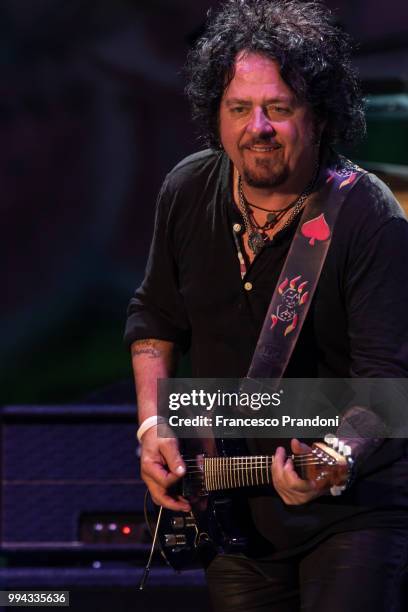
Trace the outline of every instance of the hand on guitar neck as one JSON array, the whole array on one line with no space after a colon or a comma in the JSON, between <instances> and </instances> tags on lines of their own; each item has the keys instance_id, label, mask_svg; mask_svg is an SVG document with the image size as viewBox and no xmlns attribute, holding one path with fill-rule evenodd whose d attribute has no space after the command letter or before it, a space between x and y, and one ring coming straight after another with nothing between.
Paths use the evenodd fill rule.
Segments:
<instances>
[{"instance_id":1,"label":"hand on guitar neck","mask_svg":"<svg viewBox=\"0 0 408 612\"><path fill-rule=\"evenodd\" d=\"M321 486L314 480L306 480L301 478L297 473L292 459L286 457L286 453L284 447L278 447L275 453L271 469L274 487L284 502L288 505L299 505L304 504L327 492L330 485ZM294 455L299 455L312 452L312 448L306 444L302 443L296 439L292 439L291 444L291 449Z\"/></svg>"}]
</instances>

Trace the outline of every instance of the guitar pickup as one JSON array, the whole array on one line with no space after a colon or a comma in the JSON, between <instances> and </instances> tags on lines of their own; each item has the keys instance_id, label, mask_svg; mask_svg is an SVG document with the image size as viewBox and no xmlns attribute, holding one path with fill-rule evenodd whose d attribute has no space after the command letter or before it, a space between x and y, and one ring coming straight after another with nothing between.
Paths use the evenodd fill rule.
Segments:
<instances>
[{"instance_id":1,"label":"guitar pickup","mask_svg":"<svg viewBox=\"0 0 408 612\"><path fill-rule=\"evenodd\" d=\"M181 534L165 534L164 537L164 544L166 547L185 546L187 543L187 539L185 535Z\"/></svg>"},{"instance_id":2,"label":"guitar pickup","mask_svg":"<svg viewBox=\"0 0 408 612\"><path fill-rule=\"evenodd\" d=\"M182 516L176 516L172 518L170 522L171 526L174 530L181 530L185 528L194 527L196 526L195 519L191 516L184 517Z\"/></svg>"}]
</instances>

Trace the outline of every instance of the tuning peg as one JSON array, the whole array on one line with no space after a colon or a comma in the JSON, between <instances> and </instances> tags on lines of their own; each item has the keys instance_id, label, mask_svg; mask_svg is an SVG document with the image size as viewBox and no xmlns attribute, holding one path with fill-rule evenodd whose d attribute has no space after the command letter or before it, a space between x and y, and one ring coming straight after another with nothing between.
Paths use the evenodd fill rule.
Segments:
<instances>
[{"instance_id":1,"label":"tuning peg","mask_svg":"<svg viewBox=\"0 0 408 612\"><path fill-rule=\"evenodd\" d=\"M342 493L346 488L346 486L339 486L335 485L330 488L330 492L332 496L338 496L342 494Z\"/></svg>"},{"instance_id":2,"label":"tuning peg","mask_svg":"<svg viewBox=\"0 0 408 612\"><path fill-rule=\"evenodd\" d=\"M344 441L340 440L338 442L338 450L342 455L344 446Z\"/></svg>"},{"instance_id":3,"label":"tuning peg","mask_svg":"<svg viewBox=\"0 0 408 612\"><path fill-rule=\"evenodd\" d=\"M352 450L350 446L345 444L343 447L343 449L342 453L344 457L346 457L351 456Z\"/></svg>"},{"instance_id":4,"label":"tuning peg","mask_svg":"<svg viewBox=\"0 0 408 612\"><path fill-rule=\"evenodd\" d=\"M336 438L335 438L334 434L328 433L330 434L326 434L324 438L324 441L327 445L332 446L333 442Z\"/></svg>"}]
</instances>

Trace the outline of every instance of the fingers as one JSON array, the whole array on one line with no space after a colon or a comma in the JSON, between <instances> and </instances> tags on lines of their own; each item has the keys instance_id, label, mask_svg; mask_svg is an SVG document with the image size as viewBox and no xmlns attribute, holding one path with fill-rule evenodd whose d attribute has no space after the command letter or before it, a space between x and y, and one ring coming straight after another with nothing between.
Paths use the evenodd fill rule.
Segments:
<instances>
[{"instance_id":1,"label":"fingers","mask_svg":"<svg viewBox=\"0 0 408 612\"><path fill-rule=\"evenodd\" d=\"M190 511L191 507L187 500L180 495L172 494L170 490L173 485L184 475L186 470L184 462L180 454L177 440L174 438L158 438L156 431L149 430L143 437L141 460L141 475L149 490L153 500L157 504L172 510Z\"/></svg>"},{"instance_id":2,"label":"fingers","mask_svg":"<svg viewBox=\"0 0 408 612\"><path fill-rule=\"evenodd\" d=\"M304 443L301 443L298 439L294 438L291 441L291 449L294 454L299 454L308 453L312 452L312 448L308 445Z\"/></svg>"},{"instance_id":3,"label":"fingers","mask_svg":"<svg viewBox=\"0 0 408 612\"><path fill-rule=\"evenodd\" d=\"M189 502L183 497L181 495L171 496L167 490L159 485L155 482L147 477L145 480L145 482L148 488L153 501L155 504L164 506L166 508L177 511L189 512L191 509Z\"/></svg>"},{"instance_id":4,"label":"fingers","mask_svg":"<svg viewBox=\"0 0 408 612\"><path fill-rule=\"evenodd\" d=\"M290 488L295 491L304 492L315 489L314 482L301 479L296 472L291 458L286 458L285 448L279 447L276 451L272 467L272 473L275 485L281 488Z\"/></svg>"},{"instance_id":5,"label":"fingers","mask_svg":"<svg viewBox=\"0 0 408 612\"><path fill-rule=\"evenodd\" d=\"M292 459L286 457L285 448L279 447L276 451L272 465L272 476L274 487L285 503L292 505L297 505L305 503L317 496L316 485L313 481L304 480L299 477L295 470Z\"/></svg>"},{"instance_id":6,"label":"fingers","mask_svg":"<svg viewBox=\"0 0 408 612\"><path fill-rule=\"evenodd\" d=\"M180 454L178 444L175 438L168 438L162 439L161 444L159 440L159 445L160 451L165 461L169 470L174 476L177 479L181 477L185 474L186 469L185 464Z\"/></svg>"}]
</instances>

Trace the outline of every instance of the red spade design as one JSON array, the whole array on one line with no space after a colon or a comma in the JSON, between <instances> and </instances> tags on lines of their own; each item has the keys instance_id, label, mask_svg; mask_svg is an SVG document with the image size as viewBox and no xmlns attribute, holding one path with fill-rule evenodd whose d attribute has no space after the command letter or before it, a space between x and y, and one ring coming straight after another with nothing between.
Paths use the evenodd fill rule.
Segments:
<instances>
[{"instance_id":1,"label":"red spade design","mask_svg":"<svg viewBox=\"0 0 408 612\"><path fill-rule=\"evenodd\" d=\"M274 314L272 314L271 317L272 322L271 327L271 329L273 329L277 323L278 319L276 315Z\"/></svg>"},{"instance_id":2,"label":"red spade design","mask_svg":"<svg viewBox=\"0 0 408 612\"><path fill-rule=\"evenodd\" d=\"M305 237L310 238L309 243L312 246L314 246L316 240L322 241L327 240L330 236L330 229L326 221L323 213L315 218L303 224L301 231Z\"/></svg>"}]
</instances>

